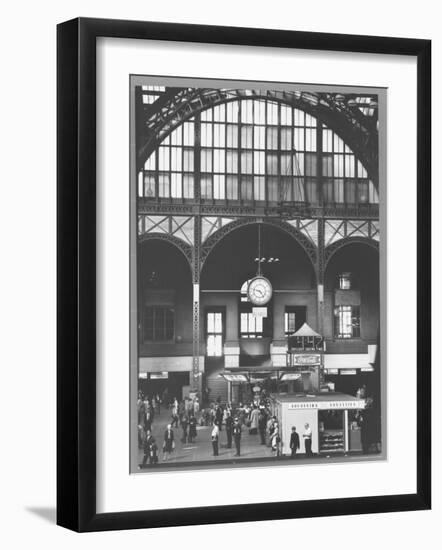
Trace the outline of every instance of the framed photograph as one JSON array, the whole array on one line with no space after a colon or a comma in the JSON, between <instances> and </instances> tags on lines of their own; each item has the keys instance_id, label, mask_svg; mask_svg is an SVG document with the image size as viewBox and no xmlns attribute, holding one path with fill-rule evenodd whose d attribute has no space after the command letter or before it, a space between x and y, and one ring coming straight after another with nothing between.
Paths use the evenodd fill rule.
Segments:
<instances>
[{"instance_id":1,"label":"framed photograph","mask_svg":"<svg viewBox=\"0 0 442 550\"><path fill-rule=\"evenodd\" d=\"M430 41L410 39L80 18L58 25L58 524L77 531L90 531L427 509L431 506L430 297Z\"/></svg>"}]
</instances>

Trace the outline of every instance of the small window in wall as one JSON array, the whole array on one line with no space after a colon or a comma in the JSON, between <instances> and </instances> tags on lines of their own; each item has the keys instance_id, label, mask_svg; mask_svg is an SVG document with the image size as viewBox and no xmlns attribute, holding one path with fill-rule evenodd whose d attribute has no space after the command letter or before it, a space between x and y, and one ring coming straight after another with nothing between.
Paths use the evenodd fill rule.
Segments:
<instances>
[{"instance_id":1,"label":"small window in wall","mask_svg":"<svg viewBox=\"0 0 442 550\"><path fill-rule=\"evenodd\" d=\"M360 307L358 306L341 305L336 307L334 311L335 319L335 338L356 338L360 337Z\"/></svg>"},{"instance_id":2,"label":"small window in wall","mask_svg":"<svg viewBox=\"0 0 442 550\"><path fill-rule=\"evenodd\" d=\"M157 306L147 306L144 311L144 316L143 331L144 341L169 341L174 339L174 311L171 307Z\"/></svg>"},{"instance_id":3,"label":"small window in wall","mask_svg":"<svg viewBox=\"0 0 442 550\"><path fill-rule=\"evenodd\" d=\"M206 352L208 357L219 357L223 355L223 313L219 311L208 311L206 315Z\"/></svg>"},{"instance_id":4,"label":"small window in wall","mask_svg":"<svg viewBox=\"0 0 442 550\"><path fill-rule=\"evenodd\" d=\"M351 273L347 272L346 272L339 274L339 289L344 290L350 290L352 287L352 278Z\"/></svg>"},{"instance_id":5,"label":"small window in wall","mask_svg":"<svg viewBox=\"0 0 442 550\"><path fill-rule=\"evenodd\" d=\"M286 306L284 313L284 331L286 336L289 336L298 330L306 321L306 306Z\"/></svg>"},{"instance_id":6,"label":"small window in wall","mask_svg":"<svg viewBox=\"0 0 442 550\"><path fill-rule=\"evenodd\" d=\"M241 312L240 319L240 338L263 338L263 316L256 316L251 312Z\"/></svg>"}]
</instances>

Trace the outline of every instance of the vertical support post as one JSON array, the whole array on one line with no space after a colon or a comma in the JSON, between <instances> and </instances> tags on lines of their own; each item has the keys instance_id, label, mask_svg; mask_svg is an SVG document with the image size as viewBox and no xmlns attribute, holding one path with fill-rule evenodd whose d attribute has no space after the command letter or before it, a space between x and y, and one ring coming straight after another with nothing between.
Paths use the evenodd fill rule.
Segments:
<instances>
[{"instance_id":1,"label":"vertical support post","mask_svg":"<svg viewBox=\"0 0 442 550\"><path fill-rule=\"evenodd\" d=\"M349 450L349 439L348 420L348 411L346 408L344 411L344 451L346 454Z\"/></svg>"},{"instance_id":2,"label":"vertical support post","mask_svg":"<svg viewBox=\"0 0 442 550\"><path fill-rule=\"evenodd\" d=\"M317 317L318 321L317 324L319 333L324 339L324 262L324 230L325 222L323 217L318 219L318 243L316 264L317 286ZM321 352L321 363L319 371L319 390L324 382L324 363L323 365L324 354Z\"/></svg>"}]
</instances>

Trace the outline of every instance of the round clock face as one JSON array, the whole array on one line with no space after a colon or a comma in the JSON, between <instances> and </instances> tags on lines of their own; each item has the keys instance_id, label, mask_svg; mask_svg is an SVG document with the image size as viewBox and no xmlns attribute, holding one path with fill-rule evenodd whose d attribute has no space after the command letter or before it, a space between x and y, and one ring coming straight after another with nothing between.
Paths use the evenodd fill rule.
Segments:
<instances>
[{"instance_id":1,"label":"round clock face","mask_svg":"<svg viewBox=\"0 0 442 550\"><path fill-rule=\"evenodd\" d=\"M249 301L256 305L263 305L269 302L272 296L272 286L269 280L262 276L258 276L253 279L250 282L247 289L247 293Z\"/></svg>"}]
</instances>

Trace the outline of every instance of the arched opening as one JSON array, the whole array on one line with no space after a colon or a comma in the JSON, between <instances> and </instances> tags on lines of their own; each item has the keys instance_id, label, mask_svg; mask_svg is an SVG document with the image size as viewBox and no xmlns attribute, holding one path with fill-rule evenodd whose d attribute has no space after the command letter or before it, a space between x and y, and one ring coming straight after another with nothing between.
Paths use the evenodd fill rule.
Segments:
<instances>
[{"instance_id":1,"label":"arched opening","mask_svg":"<svg viewBox=\"0 0 442 550\"><path fill-rule=\"evenodd\" d=\"M375 248L366 243L350 242L337 249L330 258L326 268L325 281L325 291L326 309L329 313L324 320L324 332L327 339L326 375L328 380L334 382L337 390L356 396L357 390L365 384L371 393L375 392L374 381L374 363L378 341L380 308L379 254Z\"/></svg>"},{"instance_id":2,"label":"arched opening","mask_svg":"<svg viewBox=\"0 0 442 550\"><path fill-rule=\"evenodd\" d=\"M254 223L237 228L221 239L214 247L206 259L201 275L201 313L204 329L206 382L212 391L211 396L227 399L227 384L218 374L225 368L235 367L253 369L262 374L280 360L285 364L285 348L287 336L307 321L313 328L317 326L316 280L312 262L303 248L295 238L276 226ZM247 296L245 283L256 276L260 262L262 275L271 283L273 297L261 308L257 308ZM259 251L259 226L261 226L261 247ZM216 348L212 347L215 340Z\"/></svg>"},{"instance_id":3,"label":"arched opening","mask_svg":"<svg viewBox=\"0 0 442 550\"><path fill-rule=\"evenodd\" d=\"M183 387L190 385L189 374L191 369L192 351L192 277L189 263L183 252L175 245L163 239L151 238L138 243L138 274L139 364L139 389L146 395L162 395L166 390L170 398L176 395L181 399Z\"/></svg>"}]
</instances>

